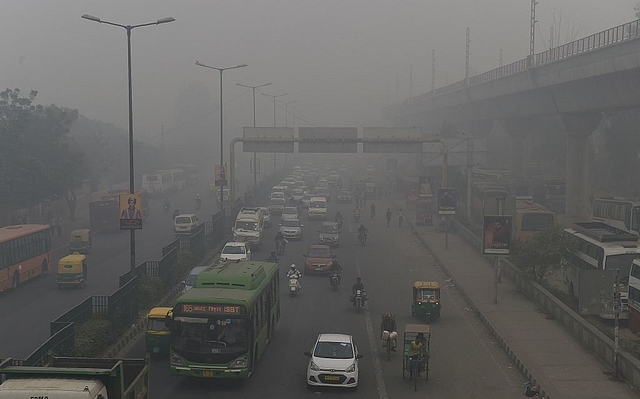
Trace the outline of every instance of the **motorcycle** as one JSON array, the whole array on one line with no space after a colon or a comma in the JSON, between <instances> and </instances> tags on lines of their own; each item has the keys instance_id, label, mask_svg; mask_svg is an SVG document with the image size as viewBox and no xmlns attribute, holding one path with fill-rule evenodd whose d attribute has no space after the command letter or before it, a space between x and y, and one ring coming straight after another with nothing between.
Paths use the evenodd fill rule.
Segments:
<instances>
[{"instance_id":1,"label":"motorcycle","mask_svg":"<svg viewBox=\"0 0 640 399\"><path fill-rule=\"evenodd\" d=\"M356 211L354 211L353 214L353 221L355 222L359 222L360 220L360 212Z\"/></svg>"},{"instance_id":2,"label":"motorcycle","mask_svg":"<svg viewBox=\"0 0 640 399\"><path fill-rule=\"evenodd\" d=\"M331 273L330 278L330 284L333 290L333 291L337 291L340 284L340 273L335 271Z\"/></svg>"},{"instance_id":3,"label":"motorcycle","mask_svg":"<svg viewBox=\"0 0 640 399\"><path fill-rule=\"evenodd\" d=\"M283 254L285 250L285 244L284 240L283 240L276 242L276 253L279 255Z\"/></svg>"},{"instance_id":4,"label":"motorcycle","mask_svg":"<svg viewBox=\"0 0 640 399\"><path fill-rule=\"evenodd\" d=\"M340 230L341 232L343 222L342 219L338 219L336 222L337 224L338 230Z\"/></svg>"},{"instance_id":5,"label":"motorcycle","mask_svg":"<svg viewBox=\"0 0 640 399\"><path fill-rule=\"evenodd\" d=\"M367 234L365 233L359 233L358 239L362 246L364 246L367 239Z\"/></svg>"},{"instance_id":6,"label":"motorcycle","mask_svg":"<svg viewBox=\"0 0 640 399\"><path fill-rule=\"evenodd\" d=\"M357 311L359 314L362 310L364 306L365 300L364 294L362 290L356 290L354 297L353 304L354 302L354 308L355 306Z\"/></svg>"},{"instance_id":7,"label":"motorcycle","mask_svg":"<svg viewBox=\"0 0 640 399\"><path fill-rule=\"evenodd\" d=\"M295 276L289 276L289 290L290 294L292 297L296 295L300 288L299 283L299 277Z\"/></svg>"}]
</instances>

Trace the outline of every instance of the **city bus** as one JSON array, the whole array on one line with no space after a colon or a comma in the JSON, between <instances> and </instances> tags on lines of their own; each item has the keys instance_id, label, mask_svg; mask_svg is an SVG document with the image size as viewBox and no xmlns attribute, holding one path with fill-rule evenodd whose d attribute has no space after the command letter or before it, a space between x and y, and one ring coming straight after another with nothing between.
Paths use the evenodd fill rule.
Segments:
<instances>
[{"instance_id":1,"label":"city bus","mask_svg":"<svg viewBox=\"0 0 640 399\"><path fill-rule=\"evenodd\" d=\"M562 258L562 269L563 281L572 295L581 301L580 308L588 307L581 302L586 304L599 301L602 292L612 291L613 285L613 279L608 282L602 280L601 276L596 275L590 280L588 274L581 276L583 271L604 270L619 270L622 308L620 319L627 319L628 287L628 278L633 260L640 259L640 248L638 244L638 237L600 222L586 222L582 223L575 223L573 227L565 229L565 233L575 244L575 251ZM602 318L610 319L614 318L612 306L603 306L600 312ZM588 286L581 290L580 280L588 281ZM582 292L587 289L591 290L588 292ZM600 284L612 284L608 286ZM606 301L608 305L612 301Z\"/></svg>"},{"instance_id":2,"label":"city bus","mask_svg":"<svg viewBox=\"0 0 640 399\"><path fill-rule=\"evenodd\" d=\"M0 293L11 288L16 289L20 284L49 270L53 262L50 225L26 224L22 225L16 225L0 228Z\"/></svg>"},{"instance_id":3,"label":"city bus","mask_svg":"<svg viewBox=\"0 0 640 399\"><path fill-rule=\"evenodd\" d=\"M632 200L612 198L600 198L594 200L592 219L603 222L611 226L625 231L632 234L639 235L640 225L640 200Z\"/></svg>"},{"instance_id":4,"label":"city bus","mask_svg":"<svg viewBox=\"0 0 640 399\"><path fill-rule=\"evenodd\" d=\"M278 267L276 263L252 261L225 261L208 267L198 275L194 287L177 299L173 309L173 317L171 321L170 373L175 376L246 379L250 377L271 338L280 315Z\"/></svg>"},{"instance_id":5,"label":"city bus","mask_svg":"<svg viewBox=\"0 0 640 399\"><path fill-rule=\"evenodd\" d=\"M530 201L521 201L517 200L516 205L514 223L514 238L521 240L527 240L534 236L537 232L557 226L556 214L553 212L540 205Z\"/></svg>"},{"instance_id":6,"label":"city bus","mask_svg":"<svg viewBox=\"0 0 640 399\"><path fill-rule=\"evenodd\" d=\"M628 290L628 327L633 334L640 332L640 259L635 259L632 264L629 275Z\"/></svg>"}]
</instances>

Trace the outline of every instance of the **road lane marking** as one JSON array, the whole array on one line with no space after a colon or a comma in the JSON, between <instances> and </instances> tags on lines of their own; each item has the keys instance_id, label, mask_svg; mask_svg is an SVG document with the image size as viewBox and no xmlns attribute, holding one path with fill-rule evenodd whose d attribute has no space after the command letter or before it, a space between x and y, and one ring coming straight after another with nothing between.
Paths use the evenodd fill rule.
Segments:
<instances>
[{"instance_id":1,"label":"road lane marking","mask_svg":"<svg viewBox=\"0 0 640 399\"><path fill-rule=\"evenodd\" d=\"M377 341L375 337L372 323L370 313L368 306L365 306L365 320L367 333L375 374L377 389L380 399L388 399L385 383L377 348ZM356 259L356 269L359 276L361 276L361 272L358 259Z\"/></svg>"}]
</instances>

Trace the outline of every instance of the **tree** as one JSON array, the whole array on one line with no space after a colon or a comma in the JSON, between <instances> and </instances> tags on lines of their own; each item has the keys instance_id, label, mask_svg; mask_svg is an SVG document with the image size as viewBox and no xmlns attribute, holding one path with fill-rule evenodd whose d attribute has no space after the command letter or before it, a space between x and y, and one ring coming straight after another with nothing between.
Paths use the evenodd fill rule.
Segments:
<instances>
[{"instance_id":1,"label":"tree","mask_svg":"<svg viewBox=\"0 0 640 399\"><path fill-rule=\"evenodd\" d=\"M545 280L549 272L560 269L561 259L568 253L575 251L574 243L567 239L562 228L556 227L539 232L530 239L522 241L518 240L513 243L513 249L510 258L516 266L517 266L539 283Z\"/></svg>"}]
</instances>

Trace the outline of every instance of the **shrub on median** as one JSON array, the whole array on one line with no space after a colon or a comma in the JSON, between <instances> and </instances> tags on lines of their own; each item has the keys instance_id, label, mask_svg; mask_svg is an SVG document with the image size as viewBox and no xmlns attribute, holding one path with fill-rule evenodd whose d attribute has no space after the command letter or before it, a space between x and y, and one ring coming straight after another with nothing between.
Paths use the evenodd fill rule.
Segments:
<instances>
[{"instance_id":1,"label":"shrub on median","mask_svg":"<svg viewBox=\"0 0 640 399\"><path fill-rule=\"evenodd\" d=\"M74 356L79 357L94 357L99 355L106 347L112 343L114 334L112 334L112 327L110 322L106 319L92 319L75 327L74 338Z\"/></svg>"}]
</instances>

